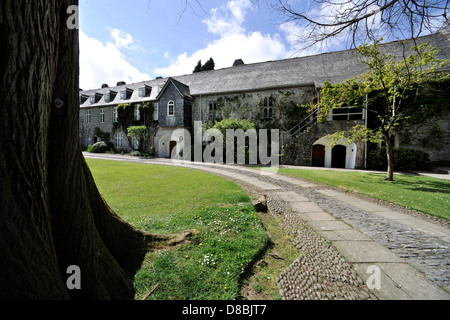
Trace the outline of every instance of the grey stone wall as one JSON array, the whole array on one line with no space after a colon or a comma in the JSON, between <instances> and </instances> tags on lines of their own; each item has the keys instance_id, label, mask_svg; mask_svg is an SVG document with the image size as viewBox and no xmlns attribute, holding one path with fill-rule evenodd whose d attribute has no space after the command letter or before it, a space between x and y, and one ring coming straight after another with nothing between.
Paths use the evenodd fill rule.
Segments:
<instances>
[{"instance_id":1,"label":"grey stone wall","mask_svg":"<svg viewBox=\"0 0 450 320\"><path fill-rule=\"evenodd\" d=\"M190 114L191 112L189 103L185 103L185 99L181 96L176 87L171 82L165 90L159 101L158 116L159 127L179 127L190 126L190 117L186 118L187 114ZM168 113L168 104L170 100L174 101L174 115L169 117Z\"/></svg>"},{"instance_id":2,"label":"grey stone wall","mask_svg":"<svg viewBox=\"0 0 450 320\"><path fill-rule=\"evenodd\" d=\"M99 130L103 133L109 134L109 141L113 142L114 137L112 133L113 131L113 106L106 106L108 107L101 107L83 108L80 109L79 125L80 143L83 149L87 148L88 145L92 145L95 140L96 134ZM91 111L91 119L90 123L87 123L87 111ZM102 124L100 121L101 116L100 116L102 108L103 108L104 112L104 121Z\"/></svg>"},{"instance_id":3,"label":"grey stone wall","mask_svg":"<svg viewBox=\"0 0 450 320\"><path fill-rule=\"evenodd\" d=\"M317 96L316 89L312 86L297 88L275 89L261 91L227 94L200 96L196 96L192 108L192 120L206 122L210 119L210 112L209 108L210 102L215 102L217 107L216 114L216 119L224 119L228 118L247 119L264 128L276 127L282 130L288 130L295 125L295 119L300 120L305 111L296 106L308 103ZM273 115L272 120L264 119L264 98L271 98Z\"/></svg>"},{"instance_id":4,"label":"grey stone wall","mask_svg":"<svg viewBox=\"0 0 450 320\"><path fill-rule=\"evenodd\" d=\"M404 128L397 133L398 145L399 147L423 150L429 154L431 162L435 165L450 166L450 112L446 111L433 117L421 124Z\"/></svg>"}]
</instances>

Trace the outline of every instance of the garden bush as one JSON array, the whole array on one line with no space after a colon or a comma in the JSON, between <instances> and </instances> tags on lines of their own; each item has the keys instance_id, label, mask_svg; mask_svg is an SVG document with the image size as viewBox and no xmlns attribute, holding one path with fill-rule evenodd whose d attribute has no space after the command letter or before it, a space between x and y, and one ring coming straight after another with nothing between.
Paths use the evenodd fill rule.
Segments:
<instances>
[{"instance_id":1,"label":"garden bush","mask_svg":"<svg viewBox=\"0 0 450 320\"><path fill-rule=\"evenodd\" d=\"M394 162L394 170L431 170L431 164L428 153L424 151L416 149L402 148L396 148L393 150ZM368 159L368 167L372 169L380 169L384 170L388 168L387 167L386 148L379 148L375 150L370 152Z\"/></svg>"},{"instance_id":2,"label":"garden bush","mask_svg":"<svg viewBox=\"0 0 450 320\"><path fill-rule=\"evenodd\" d=\"M88 151L92 153L98 153L115 152L115 150L114 145L110 142L101 141L94 144L88 148Z\"/></svg>"}]
</instances>

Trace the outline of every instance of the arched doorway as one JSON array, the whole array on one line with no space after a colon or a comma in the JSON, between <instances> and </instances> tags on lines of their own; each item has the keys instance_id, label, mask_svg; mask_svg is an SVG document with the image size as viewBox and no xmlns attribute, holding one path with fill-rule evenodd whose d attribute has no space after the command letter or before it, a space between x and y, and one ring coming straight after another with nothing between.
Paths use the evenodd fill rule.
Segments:
<instances>
[{"instance_id":1,"label":"arched doorway","mask_svg":"<svg viewBox=\"0 0 450 320\"><path fill-rule=\"evenodd\" d=\"M332 150L332 162L331 166L334 168L345 168L346 166L346 155L347 147L342 145L336 145Z\"/></svg>"},{"instance_id":2,"label":"arched doorway","mask_svg":"<svg viewBox=\"0 0 450 320\"><path fill-rule=\"evenodd\" d=\"M317 145L313 145L312 150L312 164L310 164L314 167L324 167L325 165L325 146L320 144L315 144Z\"/></svg>"}]
</instances>

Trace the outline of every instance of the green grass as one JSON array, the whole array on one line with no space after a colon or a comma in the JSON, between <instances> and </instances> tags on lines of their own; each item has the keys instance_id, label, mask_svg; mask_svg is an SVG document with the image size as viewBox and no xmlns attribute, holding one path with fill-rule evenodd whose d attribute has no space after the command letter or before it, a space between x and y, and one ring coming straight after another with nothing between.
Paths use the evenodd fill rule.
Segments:
<instances>
[{"instance_id":1,"label":"green grass","mask_svg":"<svg viewBox=\"0 0 450 320\"><path fill-rule=\"evenodd\" d=\"M442 180L430 177L413 175L402 175L398 174L394 175L394 181L385 181L385 173L373 173L344 171L317 170L280 168L279 173L318 182L324 184L337 187L391 203L445 219L450 221L450 181Z\"/></svg>"},{"instance_id":2,"label":"green grass","mask_svg":"<svg viewBox=\"0 0 450 320\"><path fill-rule=\"evenodd\" d=\"M148 299L180 300L191 299L235 299L239 297L241 281L245 271L254 259L268 244L269 238L246 193L236 184L225 179L204 172L182 168L101 160L86 159L88 163L100 192L107 202L123 219L140 229L155 233L171 233L193 228L199 230L190 243L175 248L148 253L139 272L135 276L136 299L140 299L157 284L160 284Z\"/></svg>"}]
</instances>

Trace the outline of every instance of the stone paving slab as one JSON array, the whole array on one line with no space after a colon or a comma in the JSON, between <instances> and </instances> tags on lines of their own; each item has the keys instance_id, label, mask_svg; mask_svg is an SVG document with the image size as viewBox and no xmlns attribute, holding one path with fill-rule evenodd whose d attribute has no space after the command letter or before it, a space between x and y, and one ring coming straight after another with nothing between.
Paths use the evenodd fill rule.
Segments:
<instances>
[{"instance_id":1,"label":"stone paving slab","mask_svg":"<svg viewBox=\"0 0 450 320\"><path fill-rule=\"evenodd\" d=\"M379 288L372 287L371 289L378 299L383 300L412 300L411 296L410 296L402 289L400 285L396 283L380 268ZM374 275L369 268L374 266L374 264L368 263L358 263L354 265L356 270L358 274L365 283L371 282L369 283L375 284L368 278ZM375 266L381 265L380 263Z\"/></svg>"},{"instance_id":2,"label":"stone paving slab","mask_svg":"<svg viewBox=\"0 0 450 320\"><path fill-rule=\"evenodd\" d=\"M345 229L343 230L335 230L331 231L327 230L319 230L318 233L325 237L327 239L331 241L340 241L344 240L361 241L372 241L372 239L363 233L357 230L353 229Z\"/></svg>"},{"instance_id":3,"label":"stone paving slab","mask_svg":"<svg viewBox=\"0 0 450 320\"><path fill-rule=\"evenodd\" d=\"M329 214L323 211L319 212L312 212L300 213L300 217L301 216L303 220L308 221L334 221L337 219L336 218Z\"/></svg>"},{"instance_id":4,"label":"stone paving slab","mask_svg":"<svg viewBox=\"0 0 450 320\"><path fill-rule=\"evenodd\" d=\"M382 262L405 262L400 258L398 257L388 249L384 246L375 241L336 241L332 243L338 250L344 256L348 259L348 261L356 263L361 262L367 262L371 263Z\"/></svg>"},{"instance_id":5,"label":"stone paving slab","mask_svg":"<svg viewBox=\"0 0 450 320\"><path fill-rule=\"evenodd\" d=\"M373 279L374 272L368 272L368 268L375 266L379 268L380 276L379 287L371 289L379 299L394 300L450 300L450 296L433 283L421 273L408 264L404 263L356 263L355 267L358 273L364 281L369 282Z\"/></svg>"},{"instance_id":6,"label":"stone paving slab","mask_svg":"<svg viewBox=\"0 0 450 320\"><path fill-rule=\"evenodd\" d=\"M335 221L309 221L308 223L314 230L319 231L327 231L344 230L351 229L351 227L345 223L337 220L333 220Z\"/></svg>"},{"instance_id":7,"label":"stone paving slab","mask_svg":"<svg viewBox=\"0 0 450 320\"><path fill-rule=\"evenodd\" d=\"M295 192L291 192L290 191L286 192L275 192L274 194L281 198L283 200L287 202L309 202L310 200L306 197L299 194Z\"/></svg>"},{"instance_id":8,"label":"stone paving slab","mask_svg":"<svg viewBox=\"0 0 450 320\"><path fill-rule=\"evenodd\" d=\"M292 202L290 204L293 210L300 213L315 212L323 212L324 210L314 202Z\"/></svg>"}]
</instances>

